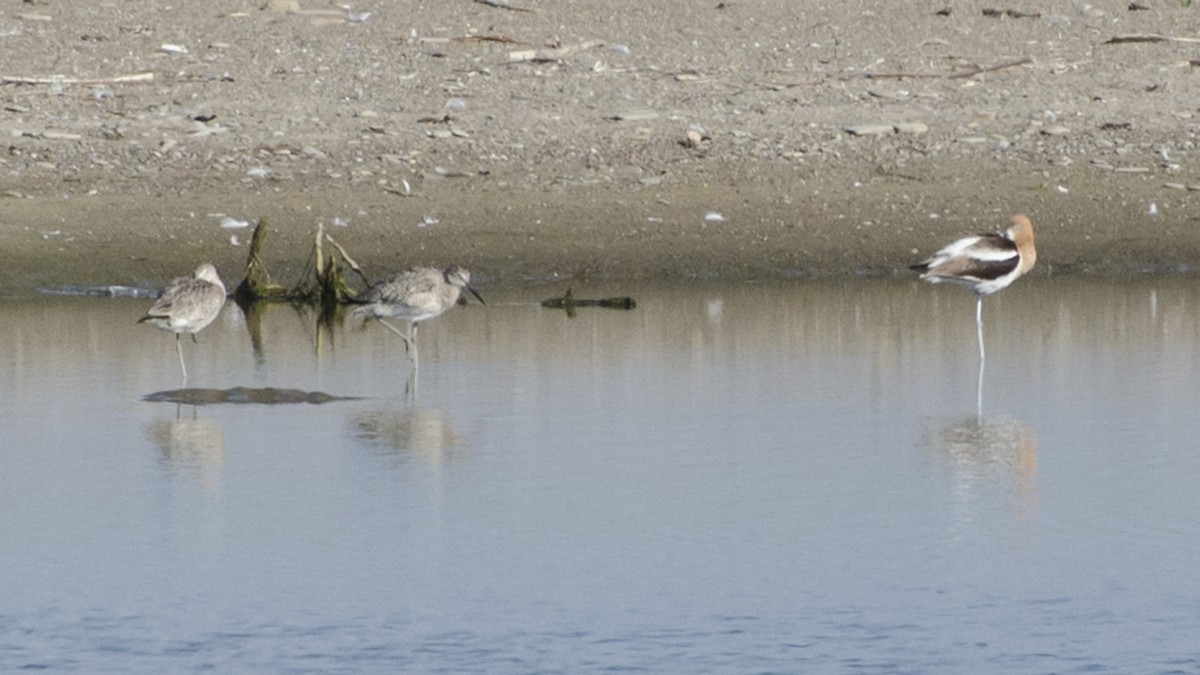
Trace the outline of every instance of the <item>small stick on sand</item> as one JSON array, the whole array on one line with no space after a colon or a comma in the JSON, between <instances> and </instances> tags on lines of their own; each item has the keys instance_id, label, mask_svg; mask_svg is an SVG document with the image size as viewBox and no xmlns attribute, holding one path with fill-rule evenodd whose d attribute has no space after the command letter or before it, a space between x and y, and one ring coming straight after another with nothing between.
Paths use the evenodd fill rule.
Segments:
<instances>
[{"instance_id":1,"label":"small stick on sand","mask_svg":"<svg viewBox=\"0 0 1200 675\"><path fill-rule=\"evenodd\" d=\"M513 11L533 13L536 10L514 6L509 4L504 0L474 0L474 2L492 7Z\"/></svg>"},{"instance_id":2,"label":"small stick on sand","mask_svg":"<svg viewBox=\"0 0 1200 675\"><path fill-rule=\"evenodd\" d=\"M1121 35L1111 38L1102 44L1144 43L1151 42L1169 42L1200 43L1200 38L1164 36L1152 34L1132 34L1128 35Z\"/></svg>"},{"instance_id":3,"label":"small stick on sand","mask_svg":"<svg viewBox=\"0 0 1200 675\"><path fill-rule=\"evenodd\" d=\"M979 74L995 71L1011 67L1032 63L1032 59L1028 57L1001 63L996 65L984 67L979 67L966 71L945 76L949 79L958 79L972 77Z\"/></svg>"},{"instance_id":4,"label":"small stick on sand","mask_svg":"<svg viewBox=\"0 0 1200 675\"><path fill-rule=\"evenodd\" d=\"M36 85L49 84L86 85L107 84L142 83L154 81L154 73L150 72L141 73L105 78L80 78L44 77L0 76L0 84Z\"/></svg>"},{"instance_id":5,"label":"small stick on sand","mask_svg":"<svg viewBox=\"0 0 1200 675\"><path fill-rule=\"evenodd\" d=\"M580 43L549 48L524 50L509 52L507 60L508 64L533 63L556 61L576 52L603 46L605 42L597 40L587 40Z\"/></svg>"},{"instance_id":6,"label":"small stick on sand","mask_svg":"<svg viewBox=\"0 0 1200 675\"><path fill-rule=\"evenodd\" d=\"M990 66L972 68L968 70L946 74L928 73L908 73L904 72L894 73L861 73L856 76L868 79L902 79L907 78L956 79L968 78L973 76L1016 66L1025 65L1033 62L1032 58L1026 57L1005 62ZM848 79L855 76L851 75L842 79Z\"/></svg>"},{"instance_id":7,"label":"small stick on sand","mask_svg":"<svg viewBox=\"0 0 1200 675\"><path fill-rule=\"evenodd\" d=\"M493 42L507 44L530 44L528 43L508 36L495 34L487 34L485 35L470 35L452 38L454 41L465 42Z\"/></svg>"}]
</instances>

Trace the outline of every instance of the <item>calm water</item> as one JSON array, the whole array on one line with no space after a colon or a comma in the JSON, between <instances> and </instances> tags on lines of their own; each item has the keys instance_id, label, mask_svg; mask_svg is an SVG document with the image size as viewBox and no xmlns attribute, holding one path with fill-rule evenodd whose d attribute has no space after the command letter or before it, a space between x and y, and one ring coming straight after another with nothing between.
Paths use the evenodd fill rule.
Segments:
<instances>
[{"instance_id":1,"label":"calm water","mask_svg":"<svg viewBox=\"0 0 1200 675\"><path fill-rule=\"evenodd\" d=\"M636 295L635 311L582 310L574 320L536 304L563 289L482 290L490 305L459 308L423 327L416 397L405 392L409 369L399 338L378 326L341 329L318 340L312 320L280 306L262 318L262 350L252 350L245 318L232 303L195 344L185 341L190 387L290 388L363 398L324 404L183 406L142 401L145 395L181 386L172 335L133 323L150 303L146 300L42 297L0 301L0 669L96 672L595 672L1200 672L1200 414L1200 285L1187 278L1124 281L1028 279L984 303L988 349L981 419L976 413L977 357L971 296L959 289L903 282L577 288L581 296Z\"/></svg>"}]
</instances>

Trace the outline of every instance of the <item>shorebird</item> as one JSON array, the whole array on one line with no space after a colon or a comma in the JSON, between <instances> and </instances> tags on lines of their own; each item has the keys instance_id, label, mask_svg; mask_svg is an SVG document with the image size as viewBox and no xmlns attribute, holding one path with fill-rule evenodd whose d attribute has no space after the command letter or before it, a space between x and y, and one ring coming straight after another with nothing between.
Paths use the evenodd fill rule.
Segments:
<instances>
[{"instance_id":1,"label":"shorebird","mask_svg":"<svg viewBox=\"0 0 1200 675\"><path fill-rule=\"evenodd\" d=\"M195 343L195 333L209 325L219 313L226 299L226 290L213 264L205 263L198 266L191 277L182 277L172 280L160 293L155 303L139 321L175 333L177 349L184 381L187 375L180 343L180 334L190 333Z\"/></svg>"},{"instance_id":2,"label":"shorebird","mask_svg":"<svg viewBox=\"0 0 1200 675\"><path fill-rule=\"evenodd\" d=\"M1033 226L1027 216L1017 215L1011 218L1008 228L1001 232L964 237L944 247L927 260L909 268L922 274L919 278L932 282L956 282L967 286L975 292L977 332L981 363L985 357L982 323L982 296L992 294L1007 287L1033 267L1036 261Z\"/></svg>"},{"instance_id":3,"label":"shorebird","mask_svg":"<svg viewBox=\"0 0 1200 675\"><path fill-rule=\"evenodd\" d=\"M394 274L378 282L351 300L357 307L352 311L353 315L374 318L404 340L407 353L415 365L417 361L416 334L419 322L439 316L458 302L462 289L470 291L482 304L486 304L481 296L470 284L470 272L457 265L445 269L429 268L414 268ZM395 318L405 320L408 324L407 335L387 322L384 318Z\"/></svg>"}]
</instances>

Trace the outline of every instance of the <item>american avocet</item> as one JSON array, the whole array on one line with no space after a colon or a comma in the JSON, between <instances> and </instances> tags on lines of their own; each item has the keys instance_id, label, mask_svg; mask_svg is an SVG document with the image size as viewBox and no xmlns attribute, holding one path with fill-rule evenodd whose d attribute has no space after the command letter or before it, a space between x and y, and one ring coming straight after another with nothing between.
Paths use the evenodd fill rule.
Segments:
<instances>
[{"instance_id":1,"label":"american avocet","mask_svg":"<svg viewBox=\"0 0 1200 675\"><path fill-rule=\"evenodd\" d=\"M985 358L982 328L982 298L1005 288L1031 269L1036 261L1033 226L1027 216L1017 215L1012 217L1008 228L1002 232L984 234L962 238L945 247L923 262L910 268L921 273L920 278L932 282L950 281L963 284L972 289L976 296L977 332L981 361Z\"/></svg>"},{"instance_id":2,"label":"american avocet","mask_svg":"<svg viewBox=\"0 0 1200 675\"><path fill-rule=\"evenodd\" d=\"M378 282L354 298L351 302L360 305L353 310L352 314L375 319L404 340L407 352L413 362L417 363L416 336L418 323L439 316L458 302L462 289L467 289L484 305L484 300L470 284L470 273L461 267L453 266L445 269L427 268L415 268L394 274ZM385 321L385 317L403 319L408 323L408 333L404 333Z\"/></svg>"},{"instance_id":3,"label":"american avocet","mask_svg":"<svg viewBox=\"0 0 1200 675\"><path fill-rule=\"evenodd\" d=\"M175 333L177 349L184 381L187 376L179 338L182 333L190 333L196 342L195 333L209 325L219 313L226 299L226 290L213 264L204 263L197 267L192 277L182 277L172 280L160 293L155 303L139 321Z\"/></svg>"}]
</instances>

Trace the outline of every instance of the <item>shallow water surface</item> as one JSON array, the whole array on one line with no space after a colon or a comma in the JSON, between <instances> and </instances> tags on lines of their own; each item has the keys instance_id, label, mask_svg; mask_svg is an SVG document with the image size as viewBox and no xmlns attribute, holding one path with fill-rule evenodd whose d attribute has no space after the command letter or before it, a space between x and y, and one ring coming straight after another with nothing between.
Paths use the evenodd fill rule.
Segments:
<instances>
[{"instance_id":1,"label":"shallow water surface","mask_svg":"<svg viewBox=\"0 0 1200 675\"><path fill-rule=\"evenodd\" d=\"M490 304L458 308L422 326L416 381L398 338L378 325L318 331L312 318L278 306L261 317L261 344L253 349L244 315L231 303L195 344L184 340L189 390L288 389L355 398L315 404L230 402L186 406L142 399L182 388L172 335L136 323L148 300L82 298L0 298L0 427L0 670L152 671L675 672L1194 672L1200 669L1200 521L1200 415L1200 289L1187 278L1128 281L1028 279L985 301L987 355L980 403L973 301L961 289L888 281L575 289L579 296L635 295L635 311L581 310L574 319L536 303L562 289L482 290Z\"/></svg>"}]
</instances>

